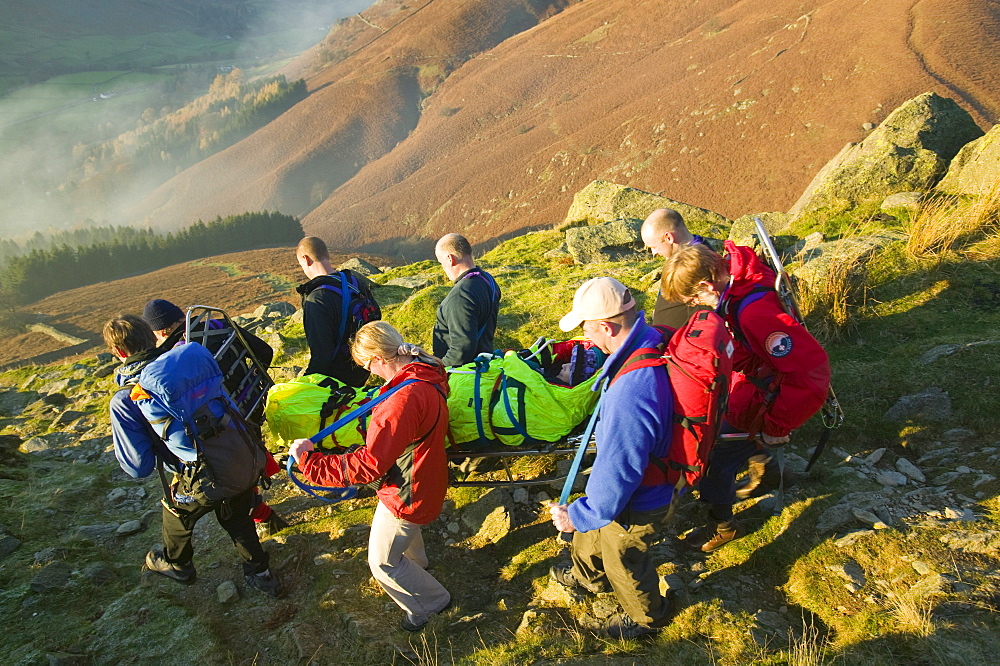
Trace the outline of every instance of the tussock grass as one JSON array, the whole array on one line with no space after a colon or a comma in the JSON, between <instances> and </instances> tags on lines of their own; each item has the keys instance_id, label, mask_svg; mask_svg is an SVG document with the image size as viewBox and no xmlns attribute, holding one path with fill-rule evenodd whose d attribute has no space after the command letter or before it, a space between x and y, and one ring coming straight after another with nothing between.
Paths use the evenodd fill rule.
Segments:
<instances>
[{"instance_id":1,"label":"tussock grass","mask_svg":"<svg viewBox=\"0 0 1000 666\"><path fill-rule=\"evenodd\" d=\"M907 250L912 257L942 259L951 251L958 250L961 246L984 236L995 235L1000 227L1000 182L981 195L970 200L956 196L934 197L922 206L908 228Z\"/></svg>"},{"instance_id":2,"label":"tussock grass","mask_svg":"<svg viewBox=\"0 0 1000 666\"><path fill-rule=\"evenodd\" d=\"M867 262L854 255L834 252L824 280L816 285L799 280L795 284L796 298L803 316L808 318L810 332L822 341L842 339L856 328L855 310L864 305L868 296L867 277Z\"/></svg>"}]
</instances>

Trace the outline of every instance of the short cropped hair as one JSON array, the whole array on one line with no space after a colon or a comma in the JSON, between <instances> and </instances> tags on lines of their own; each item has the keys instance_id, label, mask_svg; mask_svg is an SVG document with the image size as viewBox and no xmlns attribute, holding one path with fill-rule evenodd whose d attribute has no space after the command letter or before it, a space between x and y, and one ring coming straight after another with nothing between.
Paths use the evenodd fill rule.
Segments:
<instances>
[{"instance_id":1,"label":"short cropped hair","mask_svg":"<svg viewBox=\"0 0 1000 666\"><path fill-rule=\"evenodd\" d=\"M112 350L116 349L128 356L156 347L156 339L152 329L142 318L129 314L122 314L106 323L102 332L105 343Z\"/></svg>"},{"instance_id":2,"label":"short cropped hair","mask_svg":"<svg viewBox=\"0 0 1000 666\"><path fill-rule=\"evenodd\" d=\"M661 278L661 294L666 301L679 302L696 295L699 291L698 286L702 281L715 282L729 272L724 258L703 244L686 245L666 259Z\"/></svg>"},{"instance_id":3,"label":"short cropped hair","mask_svg":"<svg viewBox=\"0 0 1000 666\"><path fill-rule=\"evenodd\" d=\"M298 244L296 251L296 256L301 256L306 255L315 261L321 262L330 260L330 255L327 246L323 240L317 237L311 236L306 236Z\"/></svg>"},{"instance_id":4,"label":"short cropped hair","mask_svg":"<svg viewBox=\"0 0 1000 666\"><path fill-rule=\"evenodd\" d=\"M647 218L646 222L653 233L658 237L668 232L676 234L688 231L687 227L681 215L675 210L668 208L661 208L653 211Z\"/></svg>"},{"instance_id":5,"label":"short cropped hair","mask_svg":"<svg viewBox=\"0 0 1000 666\"><path fill-rule=\"evenodd\" d=\"M471 245L466 238L456 233L451 233L444 236L437 242L436 249L436 253L443 254L449 254L461 257L471 257L473 252Z\"/></svg>"}]
</instances>

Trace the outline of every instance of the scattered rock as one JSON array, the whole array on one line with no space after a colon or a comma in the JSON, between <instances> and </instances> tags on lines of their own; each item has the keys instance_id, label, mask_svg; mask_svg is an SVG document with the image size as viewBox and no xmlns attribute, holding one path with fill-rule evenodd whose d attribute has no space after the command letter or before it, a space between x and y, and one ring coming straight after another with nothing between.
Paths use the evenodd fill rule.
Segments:
<instances>
[{"instance_id":1,"label":"scattered rock","mask_svg":"<svg viewBox=\"0 0 1000 666\"><path fill-rule=\"evenodd\" d=\"M877 464L881 460L883 456L886 451L886 448L880 448L875 450L871 453L864 459L864 463L868 465L873 466Z\"/></svg>"},{"instance_id":2,"label":"scattered rock","mask_svg":"<svg viewBox=\"0 0 1000 666\"><path fill-rule=\"evenodd\" d=\"M97 541L108 538L115 534L119 526L118 522L92 525L80 526L76 530L80 537L93 541Z\"/></svg>"},{"instance_id":3,"label":"scattered rock","mask_svg":"<svg viewBox=\"0 0 1000 666\"><path fill-rule=\"evenodd\" d=\"M477 532L479 536L493 542L497 541L507 535L513 527L513 499L508 491L502 488L494 488L486 493L476 501L465 507L461 514L461 520L469 529Z\"/></svg>"},{"instance_id":4,"label":"scattered rock","mask_svg":"<svg viewBox=\"0 0 1000 666\"><path fill-rule=\"evenodd\" d=\"M1000 340L986 340L960 344L951 343L939 345L925 352L921 357L920 362L925 365L933 362L944 356L953 354L961 350L983 346L1000 345Z\"/></svg>"},{"instance_id":5,"label":"scattered rock","mask_svg":"<svg viewBox=\"0 0 1000 666\"><path fill-rule=\"evenodd\" d=\"M848 238L822 243L813 248L802 253L802 264L790 271L795 278L814 288L819 288L827 282L832 271L847 269L847 279L854 281L863 280L867 269L868 259L881 249L889 245L905 240L906 235L901 232L886 230L875 234Z\"/></svg>"},{"instance_id":6,"label":"scattered rock","mask_svg":"<svg viewBox=\"0 0 1000 666\"><path fill-rule=\"evenodd\" d=\"M266 303L258 307L253 313L253 317L259 319L277 319L291 316L295 313L296 309L294 305L285 301L275 301Z\"/></svg>"},{"instance_id":7,"label":"scattered rock","mask_svg":"<svg viewBox=\"0 0 1000 666\"><path fill-rule=\"evenodd\" d=\"M951 400L947 392L937 387L931 387L918 394L901 397L883 416L884 420L896 423L901 423L913 420L930 421L942 421L952 418Z\"/></svg>"},{"instance_id":8,"label":"scattered rock","mask_svg":"<svg viewBox=\"0 0 1000 666\"><path fill-rule=\"evenodd\" d=\"M756 225L754 218L759 217L764 224L766 230L772 238L780 236L788 232L790 228L790 220L787 214L779 212L767 212L741 216L734 221L730 230L728 239L739 245L748 246L756 249L760 246L756 236Z\"/></svg>"},{"instance_id":9,"label":"scattered rock","mask_svg":"<svg viewBox=\"0 0 1000 666\"><path fill-rule=\"evenodd\" d=\"M2 559L14 552L21 546L22 542L11 534L0 534L0 559Z\"/></svg>"},{"instance_id":10,"label":"scattered rock","mask_svg":"<svg viewBox=\"0 0 1000 666\"><path fill-rule=\"evenodd\" d=\"M368 276L379 274L383 272L380 268L359 257L353 257L339 266L337 270L350 270L361 275Z\"/></svg>"},{"instance_id":11,"label":"scattered rock","mask_svg":"<svg viewBox=\"0 0 1000 666\"><path fill-rule=\"evenodd\" d=\"M230 580L226 580L219 584L216 589L216 598L219 603L223 605L228 605L239 599L239 593L235 584Z\"/></svg>"},{"instance_id":12,"label":"scattered rock","mask_svg":"<svg viewBox=\"0 0 1000 666\"><path fill-rule=\"evenodd\" d=\"M565 241L557 247L543 253L543 257L551 259L560 259L571 256Z\"/></svg>"},{"instance_id":13,"label":"scattered rock","mask_svg":"<svg viewBox=\"0 0 1000 666\"><path fill-rule=\"evenodd\" d=\"M965 531L959 531L951 532L940 537L940 541L946 544L949 548L968 552L995 555L1000 551L1000 531L993 530L985 532L976 533Z\"/></svg>"},{"instance_id":14,"label":"scattered rock","mask_svg":"<svg viewBox=\"0 0 1000 666\"><path fill-rule=\"evenodd\" d=\"M68 425L77 420L87 415L83 412L74 410L66 410L59 415L54 421L52 425L52 428L62 427Z\"/></svg>"},{"instance_id":15,"label":"scattered rock","mask_svg":"<svg viewBox=\"0 0 1000 666\"><path fill-rule=\"evenodd\" d=\"M907 482L907 478L905 475L895 471L887 470L878 473L875 480L879 483L885 486L893 487L905 485Z\"/></svg>"},{"instance_id":16,"label":"scattered rock","mask_svg":"<svg viewBox=\"0 0 1000 666\"><path fill-rule=\"evenodd\" d=\"M896 461L896 468L902 473L911 479L919 483L926 483L926 478L922 471L911 462L904 458L898 458Z\"/></svg>"},{"instance_id":17,"label":"scattered rock","mask_svg":"<svg viewBox=\"0 0 1000 666\"><path fill-rule=\"evenodd\" d=\"M114 570L107 564L99 561L88 564L80 572L83 578L96 585L105 585L113 581L117 576Z\"/></svg>"},{"instance_id":18,"label":"scattered rock","mask_svg":"<svg viewBox=\"0 0 1000 666\"><path fill-rule=\"evenodd\" d=\"M689 229L694 233L705 235L713 235L713 230L729 229L729 220L719 214L700 208L637 189L601 180L595 180L574 195L573 202L563 223L556 228L563 231L575 224L597 224L624 218L630 218L642 220L651 212L658 208L671 208L680 213Z\"/></svg>"},{"instance_id":19,"label":"scattered rock","mask_svg":"<svg viewBox=\"0 0 1000 666\"><path fill-rule=\"evenodd\" d=\"M876 533L872 530L860 530L851 532L834 541L834 545L841 548L847 547L852 545L864 536Z\"/></svg>"},{"instance_id":20,"label":"scattered rock","mask_svg":"<svg viewBox=\"0 0 1000 666\"><path fill-rule=\"evenodd\" d=\"M1000 125L994 125L986 134L966 144L951 161L947 173L935 189L949 194L984 195L1000 180Z\"/></svg>"},{"instance_id":21,"label":"scattered rock","mask_svg":"<svg viewBox=\"0 0 1000 666\"><path fill-rule=\"evenodd\" d=\"M975 436L975 432L965 428L953 428L943 432L943 440L950 442L959 442L971 438Z\"/></svg>"},{"instance_id":22,"label":"scattered rock","mask_svg":"<svg viewBox=\"0 0 1000 666\"><path fill-rule=\"evenodd\" d=\"M436 279L426 276L412 276L410 277L400 277L389 280L386 284L393 286L399 286L415 290L426 288L434 284Z\"/></svg>"},{"instance_id":23,"label":"scattered rock","mask_svg":"<svg viewBox=\"0 0 1000 666\"><path fill-rule=\"evenodd\" d=\"M19 448L23 453L38 453L48 451L54 448L53 442L43 436L36 436L24 441Z\"/></svg>"},{"instance_id":24,"label":"scattered rock","mask_svg":"<svg viewBox=\"0 0 1000 666\"><path fill-rule=\"evenodd\" d=\"M512 498L515 503L522 504L526 504L530 502L530 495L527 489L523 487L518 487L513 490L512 494Z\"/></svg>"},{"instance_id":25,"label":"scattered rock","mask_svg":"<svg viewBox=\"0 0 1000 666\"><path fill-rule=\"evenodd\" d=\"M890 526L873 513L859 508L852 508L852 513L857 520L866 525L872 527L877 530L886 529Z\"/></svg>"},{"instance_id":26,"label":"scattered rock","mask_svg":"<svg viewBox=\"0 0 1000 666\"><path fill-rule=\"evenodd\" d=\"M131 520L123 523L117 528L116 533L119 536L129 536L140 532L144 529L140 520Z\"/></svg>"},{"instance_id":27,"label":"scattered rock","mask_svg":"<svg viewBox=\"0 0 1000 666\"><path fill-rule=\"evenodd\" d=\"M931 573L931 569L925 562L918 560L914 560L911 564L912 568L920 575L926 575Z\"/></svg>"},{"instance_id":28,"label":"scattered rock","mask_svg":"<svg viewBox=\"0 0 1000 666\"><path fill-rule=\"evenodd\" d=\"M841 577L849 583L856 585L858 589L863 588L867 581L863 571L859 564L853 560L849 560L842 564L828 566L827 568Z\"/></svg>"},{"instance_id":29,"label":"scattered rock","mask_svg":"<svg viewBox=\"0 0 1000 666\"><path fill-rule=\"evenodd\" d=\"M886 197L880 206L881 210L903 209L911 211L916 211L921 204L922 196L921 192L900 192Z\"/></svg>"},{"instance_id":30,"label":"scattered rock","mask_svg":"<svg viewBox=\"0 0 1000 666\"><path fill-rule=\"evenodd\" d=\"M37 565L44 565L54 561L64 559L66 556L66 552L63 548L55 547L46 547L34 553L34 563Z\"/></svg>"},{"instance_id":31,"label":"scattered rock","mask_svg":"<svg viewBox=\"0 0 1000 666\"><path fill-rule=\"evenodd\" d=\"M127 498L128 494L127 490L121 487L117 487L110 490L106 498L109 503L114 503L119 502Z\"/></svg>"},{"instance_id":32,"label":"scattered rock","mask_svg":"<svg viewBox=\"0 0 1000 666\"><path fill-rule=\"evenodd\" d=\"M42 592L64 588L68 583L72 570L69 564L62 560L52 562L47 565L33 577L30 583L31 590L35 592Z\"/></svg>"}]
</instances>

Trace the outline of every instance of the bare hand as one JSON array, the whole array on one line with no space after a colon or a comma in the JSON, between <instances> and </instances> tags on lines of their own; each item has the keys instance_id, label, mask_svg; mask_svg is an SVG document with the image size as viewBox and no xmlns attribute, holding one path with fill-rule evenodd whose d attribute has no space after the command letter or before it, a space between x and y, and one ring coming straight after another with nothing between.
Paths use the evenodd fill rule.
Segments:
<instances>
[{"instance_id":1,"label":"bare hand","mask_svg":"<svg viewBox=\"0 0 1000 666\"><path fill-rule=\"evenodd\" d=\"M771 436L765 433L761 433L762 440L765 446L772 447L780 446L788 443L790 439L790 435L780 436Z\"/></svg>"},{"instance_id":2,"label":"bare hand","mask_svg":"<svg viewBox=\"0 0 1000 666\"><path fill-rule=\"evenodd\" d=\"M298 463L299 459L304 453L313 451L315 446L311 440L307 439L296 439L289 448L289 455Z\"/></svg>"},{"instance_id":3,"label":"bare hand","mask_svg":"<svg viewBox=\"0 0 1000 666\"><path fill-rule=\"evenodd\" d=\"M566 533L571 533L576 531L568 514L567 505L560 505L553 502L548 506L553 524L558 531Z\"/></svg>"}]
</instances>

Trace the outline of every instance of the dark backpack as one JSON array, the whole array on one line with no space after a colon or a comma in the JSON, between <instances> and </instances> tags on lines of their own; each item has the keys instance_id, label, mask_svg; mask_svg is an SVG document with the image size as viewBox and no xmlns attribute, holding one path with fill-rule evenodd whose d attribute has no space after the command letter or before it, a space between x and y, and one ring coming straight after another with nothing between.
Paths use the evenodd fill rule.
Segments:
<instances>
[{"instance_id":1,"label":"dark backpack","mask_svg":"<svg viewBox=\"0 0 1000 666\"><path fill-rule=\"evenodd\" d=\"M341 301L341 313L336 352L339 356L347 352L348 340L353 337L361 326L372 321L378 321L381 317L381 312L369 289L361 286L357 278L349 271L343 270L330 275L339 285L320 284L318 288L327 289L339 293Z\"/></svg>"},{"instance_id":2,"label":"dark backpack","mask_svg":"<svg viewBox=\"0 0 1000 666\"><path fill-rule=\"evenodd\" d=\"M171 448L189 448L196 452L196 460L183 463L173 492L165 488L168 500L182 502L187 496L204 505L219 504L248 490L258 483L265 466L266 452L256 430L245 421L222 389L222 374L212 354L200 344L188 343L170 350L146 365L131 395L157 435Z\"/></svg>"},{"instance_id":3,"label":"dark backpack","mask_svg":"<svg viewBox=\"0 0 1000 666\"><path fill-rule=\"evenodd\" d=\"M726 409L730 378L733 367L733 339L721 316L708 310L695 313L683 327L675 331L657 326L663 337L661 344L655 347L639 348L628 357L612 381L633 370L646 367L663 366L667 369L673 393L673 425L669 450L664 458L651 458L641 484L647 486L670 483L680 490L685 484L694 486L704 474L710 452L718 436Z\"/></svg>"}]
</instances>

